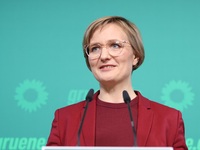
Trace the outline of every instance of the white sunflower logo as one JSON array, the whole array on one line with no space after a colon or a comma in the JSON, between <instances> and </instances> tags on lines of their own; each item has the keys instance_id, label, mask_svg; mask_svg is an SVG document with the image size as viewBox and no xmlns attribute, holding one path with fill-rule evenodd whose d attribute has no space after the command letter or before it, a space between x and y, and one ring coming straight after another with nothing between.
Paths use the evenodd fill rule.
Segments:
<instances>
[{"instance_id":1,"label":"white sunflower logo","mask_svg":"<svg viewBox=\"0 0 200 150\"><path fill-rule=\"evenodd\" d=\"M40 81L32 80L33 81L27 80L24 81L24 82L19 85L16 89L15 101L16 99L18 102L18 106L25 110L26 111L30 112L30 113L37 110L37 109L41 107L41 105L45 105L46 103L47 97L48 99L48 94L45 90L45 88ZM35 92L36 94L35 98L31 101L25 96L26 94L29 90L31 90Z\"/></svg>"},{"instance_id":2,"label":"white sunflower logo","mask_svg":"<svg viewBox=\"0 0 200 150\"><path fill-rule=\"evenodd\" d=\"M181 111L188 108L188 106L192 105L192 103L194 99L194 93L191 91L192 89L189 85L188 83L181 81L176 81L172 80L172 81L165 85L165 86L162 90L162 96L161 98L165 103L167 105L177 109ZM182 98L177 101L175 101L172 99L172 95L174 92L178 92L181 93L182 97L181 95Z\"/></svg>"}]
</instances>

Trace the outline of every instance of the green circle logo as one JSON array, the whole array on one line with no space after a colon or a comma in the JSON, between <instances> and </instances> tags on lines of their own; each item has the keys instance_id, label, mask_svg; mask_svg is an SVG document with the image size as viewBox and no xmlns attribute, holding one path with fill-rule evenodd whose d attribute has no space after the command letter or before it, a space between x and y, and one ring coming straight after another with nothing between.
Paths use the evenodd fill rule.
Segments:
<instances>
[{"instance_id":1,"label":"green circle logo","mask_svg":"<svg viewBox=\"0 0 200 150\"><path fill-rule=\"evenodd\" d=\"M195 95L192 91L192 89L189 85L188 83L181 81L176 81L172 80L167 84L165 86L162 90L162 94L161 98L165 103L165 104L169 106L177 109L181 111L188 108L188 106L192 105L193 104L194 96ZM178 101L173 98L173 94L175 93L175 94L179 93L179 96Z\"/></svg>"},{"instance_id":2,"label":"green circle logo","mask_svg":"<svg viewBox=\"0 0 200 150\"><path fill-rule=\"evenodd\" d=\"M42 82L34 80L30 81L31 80L25 80L24 82L19 85L16 89L15 101L16 99L18 103L19 108L20 107L26 111L30 112L30 113L37 110L37 109L41 107L41 106L46 104L46 101L48 97L48 93L45 91L45 87L43 86ZM31 96L31 93L27 94L30 91L32 91L32 95L35 97L30 100L30 96L28 99L27 95Z\"/></svg>"}]
</instances>

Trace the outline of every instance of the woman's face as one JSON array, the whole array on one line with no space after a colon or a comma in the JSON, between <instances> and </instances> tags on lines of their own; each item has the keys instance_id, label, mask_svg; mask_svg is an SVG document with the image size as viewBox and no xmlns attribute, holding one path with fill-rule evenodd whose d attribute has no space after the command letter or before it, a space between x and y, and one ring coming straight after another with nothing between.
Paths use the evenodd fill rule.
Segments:
<instances>
[{"instance_id":1,"label":"woman's face","mask_svg":"<svg viewBox=\"0 0 200 150\"><path fill-rule=\"evenodd\" d=\"M109 41L115 40L122 41L128 41L128 38L125 33L120 26L111 23L107 25L102 28L97 29L94 33L90 41L90 45L97 44L99 44L103 46L103 48L99 58L95 59L92 59L88 58L91 69L92 72L95 77L100 83L101 84L114 84L122 82L122 83L131 82L131 80L132 66L137 64L138 60L133 53L132 47L128 43L124 43L123 51L121 52L119 56L112 57L114 56L110 55L108 50L105 46L108 42Z\"/></svg>"}]
</instances>

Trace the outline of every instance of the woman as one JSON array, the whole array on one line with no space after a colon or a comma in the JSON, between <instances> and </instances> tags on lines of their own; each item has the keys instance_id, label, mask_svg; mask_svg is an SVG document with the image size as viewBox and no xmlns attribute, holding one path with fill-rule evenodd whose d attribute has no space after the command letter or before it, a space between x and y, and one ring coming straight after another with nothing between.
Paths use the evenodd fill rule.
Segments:
<instances>
[{"instance_id":1,"label":"woman","mask_svg":"<svg viewBox=\"0 0 200 150\"><path fill-rule=\"evenodd\" d=\"M89 26L85 33L83 41L83 46L84 54L88 68L90 69L96 79L99 83L100 89L94 94L93 98L88 107L80 137L80 146L133 146L137 139L137 146L168 146L172 147L176 150L187 150L184 134L184 125L181 113L179 111L157 103L150 100L142 96L140 92L134 90L132 85L131 78L132 72L140 66L144 59L144 51L143 46L139 32L136 26L125 18L114 16L97 19ZM76 104L59 109L55 113L55 117L53 122L51 132L46 146L70 146L77 145L77 136L86 101L83 101ZM130 122L129 113L121 92L126 90L131 99L130 105L133 117L135 131L137 136L135 138Z\"/></svg>"}]
</instances>

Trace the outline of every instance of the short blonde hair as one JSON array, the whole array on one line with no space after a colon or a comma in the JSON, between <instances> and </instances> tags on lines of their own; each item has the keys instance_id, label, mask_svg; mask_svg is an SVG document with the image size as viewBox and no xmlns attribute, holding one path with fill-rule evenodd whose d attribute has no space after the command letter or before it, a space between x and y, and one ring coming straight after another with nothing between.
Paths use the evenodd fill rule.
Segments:
<instances>
[{"instance_id":1,"label":"short blonde hair","mask_svg":"<svg viewBox=\"0 0 200 150\"><path fill-rule=\"evenodd\" d=\"M99 18L90 24L85 32L82 45L87 66L91 70L89 63L87 54L85 52L85 47L90 44L90 41L95 31L101 27L102 28L106 25L112 23L117 25L121 27L126 34L128 38L129 41L127 41L131 44L134 54L138 59L138 63L134 66L133 67L132 71L135 70L143 63L145 55L143 46L141 36L138 29L135 24L126 19L122 17L116 16L109 16L107 17Z\"/></svg>"}]
</instances>

